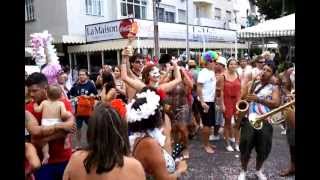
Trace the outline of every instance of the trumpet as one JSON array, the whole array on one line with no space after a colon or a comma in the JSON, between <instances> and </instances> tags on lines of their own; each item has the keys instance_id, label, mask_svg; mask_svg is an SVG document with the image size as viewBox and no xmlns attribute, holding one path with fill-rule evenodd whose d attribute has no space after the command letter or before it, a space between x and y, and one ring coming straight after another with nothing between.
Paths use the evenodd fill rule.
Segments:
<instances>
[{"instance_id":1,"label":"trumpet","mask_svg":"<svg viewBox=\"0 0 320 180\"><path fill-rule=\"evenodd\" d=\"M250 123L252 126L254 128L258 130L262 129L263 125L263 120L270 116L279 112L290 106L294 105L295 104L295 100L293 100L277 108L272 110L269 112L259 116L255 113L251 113L248 118ZM271 124L279 124L285 120L286 119L281 119L283 120L275 121L271 121Z\"/></svg>"}]
</instances>

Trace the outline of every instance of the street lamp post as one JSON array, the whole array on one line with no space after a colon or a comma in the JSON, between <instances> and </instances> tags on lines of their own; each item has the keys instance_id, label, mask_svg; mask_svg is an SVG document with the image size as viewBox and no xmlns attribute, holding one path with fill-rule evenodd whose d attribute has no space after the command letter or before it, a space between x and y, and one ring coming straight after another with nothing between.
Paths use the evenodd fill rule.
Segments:
<instances>
[{"instance_id":1,"label":"street lamp post","mask_svg":"<svg viewBox=\"0 0 320 180\"><path fill-rule=\"evenodd\" d=\"M190 60L189 59L190 52L189 51L189 23L188 19L189 20L188 16L189 12L188 14L189 10L188 5L188 0L186 0L186 17L187 31L187 35L186 42L187 40L186 44L187 42L186 55L186 61Z\"/></svg>"},{"instance_id":2,"label":"street lamp post","mask_svg":"<svg viewBox=\"0 0 320 180\"><path fill-rule=\"evenodd\" d=\"M153 14L154 30L154 49L155 55L158 59L160 57L159 40L158 22L158 15L157 6L161 0L153 0Z\"/></svg>"}]
</instances>

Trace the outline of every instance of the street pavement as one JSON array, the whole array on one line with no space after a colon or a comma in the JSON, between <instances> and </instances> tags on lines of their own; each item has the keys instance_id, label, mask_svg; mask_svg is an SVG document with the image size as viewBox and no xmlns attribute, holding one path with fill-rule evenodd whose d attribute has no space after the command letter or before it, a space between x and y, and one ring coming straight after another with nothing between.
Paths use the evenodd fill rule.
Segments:
<instances>
[{"instance_id":1,"label":"street pavement","mask_svg":"<svg viewBox=\"0 0 320 180\"><path fill-rule=\"evenodd\" d=\"M212 154L206 153L202 147L198 134L194 139L190 141L190 158L188 161L188 172L179 179L184 180L236 180L241 170L240 165L239 152L227 152L225 149L223 140L211 141L211 143L217 146L216 153ZM278 126L274 126L272 149L270 154L268 158L265 162L263 168L263 173L267 176L268 180L293 180L296 178L294 176L290 177L281 177L278 175L281 169L288 167L289 161L289 150L286 137L285 135L281 135L281 128ZM258 178L254 175L255 167L255 160L256 154L254 149L253 149L250 161L248 167L247 180L257 180ZM87 126L84 124L82 128L82 135L81 142L82 146L86 146L86 134ZM75 136L73 139L73 145L75 145Z\"/></svg>"}]
</instances>

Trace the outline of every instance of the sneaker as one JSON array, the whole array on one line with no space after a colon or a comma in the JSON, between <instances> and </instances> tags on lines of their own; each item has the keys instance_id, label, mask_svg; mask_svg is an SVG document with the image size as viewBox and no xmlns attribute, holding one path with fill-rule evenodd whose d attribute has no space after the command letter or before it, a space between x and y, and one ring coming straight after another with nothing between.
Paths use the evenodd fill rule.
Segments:
<instances>
[{"instance_id":1,"label":"sneaker","mask_svg":"<svg viewBox=\"0 0 320 180\"><path fill-rule=\"evenodd\" d=\"M235 138L229 138L229 140L233 143L235 143Z\"/></svg>"},{"instance_id":2,"label":"sneaker","mask_svg":"<svg viewBox=\"0 0 320 180\"><path fill-rule=\"evenodd\" d=\"M236 180L246 180L246 174L243 170L238 177L238 179Z\"/></svg>"},{"instance_id":3,"label":"sneaker","mask_svg":"<svg viewBox=\"0 0 320 180\"><path fill-rule=\"evenodd\" d=\"M284 131L281 131L281 135L286 135L286 130L282 130Z\"/></svg>"},{"instance_id":4,"label":"sneaker","mask_svg":"<svg viewBox=\"0 0 320 180\"><path fill-rule=\"evenodd\" d=\"M209 138L210 142L211 140L212 142L214 135L210 135Z\"/></svg>"},{"instance_id":5,"label":"sneaker","mask_svg":"<svg viewBox=\"0 0 320 180\"><path fill-rule=\"evenodd\" d=\"M227 151L231 152L235 151L234 150L229 144L226 148Z\"/></svg>"},{"instance_id":6,"label":"sneaker","mask_svg":"<svg viewBox=\"0 0 320 180\"><path fill-rule=\"evenodd\" d=\"M256 171L256 173L255 173L259 180L267 180L267 177L261 172L263 171Z\"/></svg>"},{"instance_id":7,"label":"sneaker","mask_svg":"<svg viewBox=\"0 0 320 180\"><path fill-rule=\"evenodd\" d=\"M214 134L212 140L215 141L216 141L220 140L220 136L218 134L216 137Z\"/></svg>"},{"instance_id":8,"label":"sneaker","mask_svg":"<svg viewBox=\"0 0 320 180\"><path fill-rule=\"evenodd\" d=\"M224 129L225 128L220 127L218 131L219 134L223 135Z\"/></svg>"},{"instance_id":9,"label":"sneaker","mask_svg":"<svg viewBox=\"0 0 320 180\"><path fill-rule=\"evenodd\" d=\"M239 146L240 145L236 143L235 146L235 150L238 152L240 152Z\"/></svg>"}]
</instances>

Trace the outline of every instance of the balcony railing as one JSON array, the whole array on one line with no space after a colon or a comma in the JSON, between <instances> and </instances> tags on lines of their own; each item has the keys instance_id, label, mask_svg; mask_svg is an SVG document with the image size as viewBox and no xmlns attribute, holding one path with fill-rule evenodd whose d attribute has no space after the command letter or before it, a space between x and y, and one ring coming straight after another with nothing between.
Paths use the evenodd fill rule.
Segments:
<instances>
[{"instance_id":1,"label":"balcony railing","mask_svg":"<svg viewBox=\"0 0 320 180\"><path fill-rule=\"evenodd\" d=\"M208 18L195 18L195 22L194 22L196 25L203 26L213 27L227 29L235 30L239 30L241 29L241 25L240 24L232 23L231 22L227 23L226 22L225 20L216 20Z\"/></svg>"}]
</instances>

